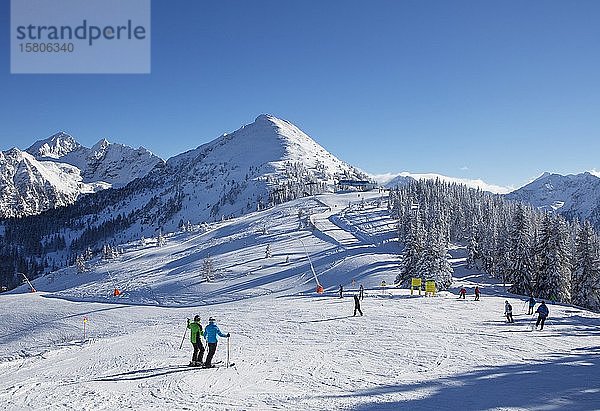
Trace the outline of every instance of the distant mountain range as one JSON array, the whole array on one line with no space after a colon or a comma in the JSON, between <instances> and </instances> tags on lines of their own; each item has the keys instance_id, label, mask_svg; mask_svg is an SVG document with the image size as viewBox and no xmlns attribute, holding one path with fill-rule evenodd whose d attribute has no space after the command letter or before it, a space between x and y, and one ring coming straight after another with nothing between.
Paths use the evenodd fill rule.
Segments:
<instances>
[{"instance_id":1,"label":"distant mountain range","mask_svg":"<svg viewBox=\"0 0 600 411\"><path fill-rule=\"evenodd\" d=\"M102 140L90 148L84 147L68 134L59 133L37 142L24 151L14 148L0 153L0 216L5 218L0 224L0 275L0 280L12 286L18 282L13 271L37 274L74 264L77 255L100 250L106 243L115 245L147 237L157 237L160 232L172 232L187 226L219 221L305 196L333 191L338 180L375 180L375 178L336 158L290 122L268 115L260 115L254 122L203 145L164 161L143 148L136 149ZM570 218L588 218L600 229L600 178L586 173L573 176L546 174L524 187L505 195L510 199L522 201L563 214ZM387 186L403 185L420 178L436 178L498 193L502 189L477 180L468 181L432 174L415 174L403 173L386 179Z\"/></svg>"},{"instance_id":2,"label":"distant mountain range","mask_svg":"<svg viewBox=\"0 0 600 411\"><path fill-rule=\"evenodd\" d=\"M112 205L113 210L130 213L142 207L147 214L153 209L153 216L145 221L172 227L176 220L206 221L244 213L267 205L318 192L331 191L336 181L342 178L372 179L387 187L406 184L417 179L439 179L505 195L509 199L522 201L563 214L569 218L589 219L600 228L600 178L590 173L565 176L547 173L525 186L511 192L508 188L489 184L481 180L460 179L436 174L399 173L382 176L368 175L336 158L290 122L268 115L260 115L254 122L199 147L164 161L143 147L136 149L102 139L91 148L84 147L68 134L61 132L35 143L25 151L14 148L0 153L0 218L34 215L46 210L73 204L84 195L98 192L109 188L120 189L137 180L128 190L127 199ZM164 215L168 201L179 209L166 219Z\"/></svg>"},{"instance_id":3,"label":"distant mountain range","mask_svg":"<svg viewBox=\"0 0 600 411\"><path fill-rule=\"evenodd\" d=\"M600 227L600 178L588 172L579 174L567 175L545 173L532 182L506 195L508 199L527 202L539 208L553 211L561 214L570 219L588 220L599 229Z\"/></svg>"},{"instance_id":4,"label":"distant mountain range","mask_svg":"<svg viewBox=\"0 0 600 411\"><path fill-rule=\"evenodd\" d=\"M163 161L144 148L135 149L119 144L114 144L102 139L90 149L78 144L73 137L65 133L61 132L46 139L38 141L24 151L14 148L0 153L0 217L21 217L40 213L46 210L72 204L83 194L93 193L110 187L117 188L122 187L137 178L143 177Z\"/></svg>"}]
</instances>

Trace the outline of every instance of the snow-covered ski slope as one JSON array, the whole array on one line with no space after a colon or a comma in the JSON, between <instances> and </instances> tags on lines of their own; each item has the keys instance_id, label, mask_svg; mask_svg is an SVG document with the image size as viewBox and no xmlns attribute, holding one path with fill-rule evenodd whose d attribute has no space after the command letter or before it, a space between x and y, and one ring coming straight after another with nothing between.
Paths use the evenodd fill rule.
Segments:
<instances>
[{"instance_id":1,"label":"snow-covered ski slope","mask_svg":"<svg viewBox=\"0 0 600 411\"><path fill-rule=\"evenodd\" d=\"M76 409L329 410L342 409L365 410L489 410L587 410L600 409L600 315L568 306L550 305L550 317L543 331L531 331L531 316L525 315L524 300L504 293L502 287L484 275L463 268L463 249L454 249L455 287L432 298L410 296L408 290L379 287L382 279L391 284L396 274L398 244L394 239L395 222L388 217L379 193L316 196L299 200L191 232L169 235L165 246L130 244L113 262L91 261L89 272L78 274L71 268L35 281L39 293L26 293L25 288L0 296L0 409ZM222 331L232 333L230 356L236 367L205 370L186 366L191 356L189 333L180 351L186 320L197 313L205 325L209 316L214 316ZM366 287L362 316L353 317L353 294L361 283ZM208 254L216 269L215 280L206 283L200 269ZM505 298L512 302L516 323L506 324L502 315ZM318 296L305 250L309 255L326 293ZM226 340L221 339L215 360L226 360ZM470 291L466 301L456 299L456 288L464 286ZM473 301L472 290L477 283L483 291L481 301ZM125 291L121 297L111 297L115 286ZM343 299L336 294L340 283L347 290ZM264 258L268 243L273 257ZM83 338L84 317L88 320Z\"/></svg>"}]
</instances>

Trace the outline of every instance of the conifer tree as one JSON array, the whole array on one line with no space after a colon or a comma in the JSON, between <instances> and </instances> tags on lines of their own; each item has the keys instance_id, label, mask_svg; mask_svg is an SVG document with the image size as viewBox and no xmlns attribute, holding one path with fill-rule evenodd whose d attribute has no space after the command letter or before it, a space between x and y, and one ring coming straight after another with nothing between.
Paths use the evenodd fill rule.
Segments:
<instances>
[{"instance_id":1,"label":"conifer tree","mask_svg":"<svg viewBox=\"0 0 600 411\"><path fill-rule=\"evenodd\" d=\"M531 225L524 205L518 204L512 223L510 230L508 256L510 260L508 266L508 277L512 283L510 290L512 293L528 295L533 291L533 286L532 281L534 273L532 250Z\"/></svg>"},{"instance_id":2,"label":"conifer tree","mask_svg":"<svg viewBox=\"0 0 600 411\"><path fill-rule=\"evenodd\" d=\"M576 305L596 310L600 309L600 253L598 241L589 222L585 221L579 232L576 241L576 263L573 275L572 288L572 303Z\"/></svg>"},{"instance_id":3,"label":"conifer tree","mask_svg":"<svg viewBox=\"0 0 600 411\"><path fill-rule=\"evenodd\" d=\"M540 298L563 302L570 302L570 297L571 265L567 233L565 223L563 219L559 217L553 218L547 213L542 222L540 233L540 238L537 247L536 253L539 264L536 285L536 295Z\"/></svg>"}]
</instances>

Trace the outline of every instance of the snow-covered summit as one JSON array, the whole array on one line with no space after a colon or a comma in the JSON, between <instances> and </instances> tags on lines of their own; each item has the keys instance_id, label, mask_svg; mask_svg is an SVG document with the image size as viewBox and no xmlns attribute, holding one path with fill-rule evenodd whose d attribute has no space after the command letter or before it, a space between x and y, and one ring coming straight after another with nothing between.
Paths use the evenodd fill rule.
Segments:
<instances>
[{"instance_id":1,"label":"snow-covered summit","mask_svg":"<svg viewBox=\"0 0 600 411\"><path fill-rule=\"evenodd\" d=\"M600 178L588 172L578 174L564 175L546 172L530 183L507 195L509 199L528 202L537 207L556 211L569 218L590 219L597 227L600 223Z\"/></svg>"},{"instance_id":2,"label":"snow-covered summit","mask_svg":"<svg viewBox=\"0 0 600 411\"><path fill-rule=\"evenodd\" d=\"M135 149L119 144L110 143L104 138L91 148L84 147L70 135L64 132L59 132L45 139L37 141L24 152L16 148L0 153L0 217L20 217L39 213L48 209L73 204L80 195L111 187L119 188L138 178L146 176L152 169L163 161L144 148Z\"/></svg>"},{"instance_id":3,"label":"snow-covered summit","mask_svg":"<svg viewBox=\"0 0 600 411\"><path fill-rule=\"evenodd\" d=\"M182 199L182 210L170 221L189 220L194 221L211 220L225 216L243 214L261 207L282 202L307 195L334 190L335 183L342 178L366 178L365 174L335 157L292 123L264 113L257 117L255 121L231 133L226 133L212 141L168 160L165 168L157 171L147 178L153 180L151 186L162 187L160 197L175 195Z\"/></svg>"},{"instance_id":4,"label":"snow-covered summit","mask_svg":"<svg viewBox=\"0 0 600 411\"><path fill-rule=\"evenodd\" d=\"M347 174L361 174L358 170L335 157L297 127L288 121L266 114L260 114L254 122L244 126L232 133L227 133L216 139L195 149L170 159L167 164L179 164L190 161L210 161L214 163L235 164L240 167L249 166L270 168L270 172L281 171L285 168L285 163L301 163L308 168L321 171L320 177L332 183L335 175Z\"/></svg>"},{"instance_id":5,"label":"snow-covered summit","mask_svg":"<svg viewBox=\"0 0 600 411\"><path fill-rule=\"evenodd\" d=\"M85 184L79 169L69 164L52 161L40 161L27 152L14 148L0 153L0 217L20 217L26 215L36 214L47 209L72 204L80 194L93 192L109 186L100 182Z\"/></svg>"},{"instance_id":6,"label":"snow-covered summit","mask_svg":"<svg viewBox=\"0 0 600 411\"><path fill-rule=\"evenodd\" d=\"M74 151L81 149L82 145L77 142L72 136L63 131L61 131L45 139L37 141L26 150L30 154L38 158L43 158L58 159Z\"/></svg>"}]
</instances>

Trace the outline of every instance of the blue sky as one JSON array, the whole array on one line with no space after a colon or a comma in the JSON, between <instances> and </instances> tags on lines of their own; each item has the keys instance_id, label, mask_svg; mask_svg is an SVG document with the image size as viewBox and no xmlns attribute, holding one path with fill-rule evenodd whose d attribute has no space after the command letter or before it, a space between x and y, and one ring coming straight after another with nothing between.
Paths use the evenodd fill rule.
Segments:
<instances>
[{"instance_id":1,"label":"blue sky","mask_svg":"<svg viewBox=\"0 0 600 411\"><path fill-rule=\"evenodd\" d=\"M197 146L252 121L259 113L270 113L292 121L338 157L372 173L401 172L436 172L456 177L481 178L490 183L518 186L544 171L571 173L600 168L600 1L404 1L316 1L225 1L152 1L152 73L148 75L10 75L8 0L0 5L0 125L0 149L26 146L59 130L66 130L88 147L101 138L147 148L164 158Z\"/></svg>"}]
</instances>

